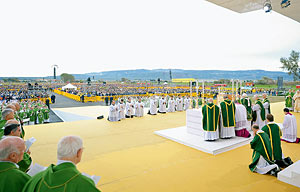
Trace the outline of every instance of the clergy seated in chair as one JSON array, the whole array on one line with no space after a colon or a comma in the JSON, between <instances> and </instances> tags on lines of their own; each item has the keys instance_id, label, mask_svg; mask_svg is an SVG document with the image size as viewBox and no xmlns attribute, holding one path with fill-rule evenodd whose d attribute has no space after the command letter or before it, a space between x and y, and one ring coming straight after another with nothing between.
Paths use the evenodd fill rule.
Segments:
<instances>
[{"instance_id":1,"label":"clergy seated in chair","mask_svg":"<svg viewBox=\"0 0 300 192\"><path fill-rule=\"evenodd\" d=\"M281 140L291 143L298 143L300 142L300 138L297 138L297 122L295 116L292 114L290 112L288 108L284 108L284 110L283 110L285 115L284 118L282 132L282 136Z\"/></svg>"},{"instance_id":2,"label":"clergy seated in chair","mask_svg":"<svg viewBox=\"0 0 300 192\"><path fill-rule=\"evenodd\" d=\"M0 141L0 179L0 191L3 192L20 192L30 178L30 176L20 170L19 169L17 163L22 160L24 151L25 151L25 144L23 140L19 137L11 136L7 136L9 137L6 137Z\"/></svg>"},{"instance_id":3,"label":"clergy seated in chair","mask_svg":"<svg viewBox=\"0 0 300 192\"><path fill-rule=\"evenodd\" d=\"M81 138L77 136L66 136L61 139L58 144L57 155L58 160L56 165L51 164L46 170L39 173L32 177L24 187L23 192L56 192L60 191L69 192L82 192L86 191L91 192L99 192L94 183L93 180L83 175L77 170L76 166L81 160L82 155L83 151L83 144Z\"/></svg>"},{"instance_id":4,"label":"clergy seated in chair","mask_svg":"<svg viewBox=\"0 0 300 192\"><path fill-rule=\"evenodd\" d=\"M20 125L18 121L14 119L10 119L12 120L8 120L4 128L4 136L1 138L7 138L5 137L12 136L21 137L21 133L22 133ZM26 172L28 171L32 163L32 160L30 156L30 152L29 150L25 152L24 151L22 160L17 163L21 171Z\"/></svg>"},{"instance_id":5,"label":"clergy seated in chair","mask_svg":"<svg viewBox=\"0 0 300 192\"><path fill-rule=\"evenodd\" d=\"M202 113L203 117L202 119L204 134L204 140L209 141L211 141L219 139L219 132L218 128L220 116L220 111L219 107L214 104L213 105L213 100L211 97L208 101L208 103L202 107Z\"/></svg>"},{"instance_id":6,"label":"clergy seated in chair","mask_svg":"<svg viewBox=\"0 0 300 192\"><path fill-rule=\"evenodd\" d=\"M272 151L271 144L270 140L268 136L264 131L260 130L258 125L254 124L252 128L254 134L254 138L253 139L250 143L251 147L253 150L252 158L252 162L249 166L249 167L252 172L256 172L260 174L266 174L268 173L272 175L277 176L279 169L278 165L273 162L272 157Z\"/></svg>"},{"instance_id":7,"label":"clergy seated in chair","mask_svg":"<svg viewBox=\"0 0 300 192\"><path fill-rule=\"evenodd\" d=\"M247 129L248 124L247 115L247 111L245 106L241 104L236 101L235 106L236 107L235 118L236 123L235 126L235 132L236 136L248 138L252 136L251 135Z\"/></svg>"}]
</instances>

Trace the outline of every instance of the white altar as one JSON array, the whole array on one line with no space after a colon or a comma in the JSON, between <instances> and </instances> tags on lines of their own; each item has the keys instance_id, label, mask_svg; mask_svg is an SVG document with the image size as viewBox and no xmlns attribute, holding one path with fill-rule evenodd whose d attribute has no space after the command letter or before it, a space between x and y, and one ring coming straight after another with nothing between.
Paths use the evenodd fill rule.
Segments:
<instances>
[{"instance_id":1,"label":"white altar","mask_svg":"<svg viewBox=\"0 0 300 192\"><path fill-rule=\"evenodd\" d=\"M230 139L219 139L215 141L204 141L202 123L202 114L201 109L190 109L186 111L186 126L157 131L153 132L158 135L166 138L176 142L196 149L214 155L228 151L244 145L249 144L252 138L235 137Z\"/></svg>"}]
</instances>

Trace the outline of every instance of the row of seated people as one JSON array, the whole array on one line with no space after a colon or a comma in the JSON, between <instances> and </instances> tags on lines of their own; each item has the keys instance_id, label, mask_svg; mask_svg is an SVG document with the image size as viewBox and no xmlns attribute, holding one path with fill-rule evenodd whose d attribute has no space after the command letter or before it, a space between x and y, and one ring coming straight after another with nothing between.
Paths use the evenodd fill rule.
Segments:
<instances>
[{"instance_id":1,"label":"row of seated people","mask_svg":"<svg viewBox=\"0 0 300 192\"><path fill-rule=\"evenodd\" d=\"M0 140L0 191L3 192L37 192L35 191L44 192L58 191L71 192L81 192L85 191L94 192L99 192L93 180L84 175L77 170L76 166L81 160L83 152L83 143L81 138L77 136L68 136L64 137L59 141L57 149L57 164L52 164L47 168L31 177L19 168L19 164L22 160L26 150L25 143L21 137L17 136L6 136ZM14 127L19 125L13 124L8 125Z\"/></svg>"}]
</instances>

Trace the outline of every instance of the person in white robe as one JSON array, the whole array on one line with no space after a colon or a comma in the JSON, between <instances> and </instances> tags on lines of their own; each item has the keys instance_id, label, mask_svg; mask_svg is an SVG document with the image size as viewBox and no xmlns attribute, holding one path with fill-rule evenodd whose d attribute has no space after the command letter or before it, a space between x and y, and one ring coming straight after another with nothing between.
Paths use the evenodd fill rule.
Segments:
<instances>
[{"instance_id":1,"label":"person in white robe","mask_svg":"<svg viewBox=\"0 0 300 192\"><path fill-rule=\"evenodd\" d=\"M127 102L126 105L125 109L126 111L125 117L128 118L133 118L134 114L134 103L132 102L130 97L129 97Z\"/></svg>"},{"instance_id":2,"label":"person in white robe","mask_svg":"<svg viewBox=\"0 0 300 192\"><path fill-rule=\"evenodd\" d=\"M300 92L298 89L296 93L293 97L294 103L294 112L300 112Z\"/></svg>"},{"instance_id":3,"label":"person in white robe","mask_svg":"<svg viewBox=\"0 0 300 192\"><path fill-rule=\"evenodd\" d=\"M157 113L157 101L154 95L150 98L150 108L148 114L152 115L156 115Z\"/></svg>"},{"instance_id":4,"label":"person in white robe","mask_svg":"<svg viewBox=\"0 0 300 192\"><path fill-rule=\"evenodd\" d=\"M119 114L119 119L122 120L120 119L125 119L125 105L123 97L121 100L120 98L120 103L118 104Z\"/></svg>"},{"instance_id":5,"label":"person in white robe","mask_svg":"<svg viewBox=\"0 0 300 192\"><path fill-rule=\"evenodd\" d=\"M165 97L163 95L162 97L159 101L159 108L158 113L166 113L167 109L166 107L167 101Z\"/></svg>"},{"instance_id":6,"label":"person in white robe","mask_svg":"<svg viewBox=\"0 0 300 192\"><path fill-rule=\"evenodd\" d=\"M259 126L259 130L260 129L267 123L265 123L265 119L266 118L262 119L261 114L261 107L260 105L256 103L256 104L252 106L252 109L255 113L256 111L256 119L254 123L255 124ZM260 101L258 95L254 95L254 97L253 97L256 102L259 102L257 101L261 102Z\"/></svg>"},{"instance_id":7,"label":"person in white robe","mask_svg":"<svg viewBox=\"0 0 300 192\"><path fill-rule=\"evenodd\" d=\"M186 96L184 100L184 110L187 111L185 110L189 109L191 100L190 100L189 96Z\"/></svg>"},{"instance_id":8,"label":"person in white robe","mask_svg":"<svg viewBox=\"0 0 300 192\"><path fill-rule=\"evenodd\" d=\"M109 113L108 120L113 122L115 121L119 121L119 111L118 107L115 103L115 100L113 100L109 108Z\"/></svg>"},{"instance_id":9,"label":"person in white robe","mask_svg":"<svg viewBox=\"0 0 300 192\"><path fill-rule=\"evenodd\" d=\"M135 115L136 117L140 117L144 116L144 104L141 100L141 97L140 99L139 97L138 102L135 103Z\"/></svg>"},{"instance_id":10,"label":"person in white robe","mask_svg":"<svg viewBox=\"0 0 300 192\"><path fill-rule=\"evenodd\" d=\"M181 95L179 95L179 96L176 100L176 111L183 111L183 99Z\"/></svg>"},{"instance_id":11,"label":"person in white robe","mask_svg":"<svg viewBox=\"0 0 300 192\"><path fill-rule=\"evenodd\" d=\"M292 143L299 143L300 141L299 137L298 139L297 136L297 121L294 115L290 113L289 109L288 108L284 108L284 115L285 113L282 129L282 140L285 141Z\"/></svg>"},{"instance_id":12,"label":"person in white robe","mask_svg":"<svg viewBox=\"0 0 300 192\"><path fill-rule=\"evenodd\" d=\"M269 107L270 109L270 104L268 99L267 98L267 94L265 93L262 94L263 100L263 104L265 111L265 115L267 118L267 114L270 114Z\"/></svg>"},{"instance_id":13,"label":"person in white robe","mask_svg":"<svg viewBox=\"0 0 300 192\"><path fill-rule=\"evenodd\" d=\"M173 96L172 95L168 102L168 112L175 112L175 109L176 101L175 101Z\"/></svg>"},{"instance_id":14,"label":"person in white robe","mask_svg":"<svg viewBox=\"0 0 300 192\"><path fill-rule=\"evenodd\" d=\"M235 104L236 109L235 116L236 125L235 123L235 132L236 136L243 137L247 138L251 136L251 135L247 129L248 124L246 107L243 105L237 102Z\"/></svg>"},{"instance_id":15,"label":"person in white robe","mask_svg":"<svg viewBox=\"0 0 300 192\"><path fill-rule=\"evenodd\" d=\"M247 112L247 120L246 125L247 123L246 127L249 132L251 129L252 113L251 99L248 97L246 93L243 93L242 96L242 101L247 100L248 101L243 102L245 103L242 102L242 103L245 107ZM248 112L247 110L248 108L249 110ZM251 112L249 112L250 110L251 108Z\"/></svg>"}]
</instances>

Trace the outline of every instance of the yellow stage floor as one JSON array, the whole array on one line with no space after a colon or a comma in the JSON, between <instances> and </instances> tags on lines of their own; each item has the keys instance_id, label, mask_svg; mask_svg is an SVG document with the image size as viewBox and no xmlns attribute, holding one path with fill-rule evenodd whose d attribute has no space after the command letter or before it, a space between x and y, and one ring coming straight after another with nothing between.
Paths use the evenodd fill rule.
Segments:
<instances>
[{"instance_id":1,"label":"yellow stage floor","mask_svg":"<svg viewBox=\"0 0 300 192\"><path fill-rule=\"evenodd\" d=\"M101 120L89 120L29 126L25 127L26 131L26 138L35 137L37 140L31 148L31 152L34 163L38 163L47 167L50 163L56 163L56 149L58 140L64 135L78 135L83 138L85 147L82 161L78 166L79 170L93 175L98 175L102 177L97 187L106 192L146 192L150 191L169 192L195 192L202 191L227 192L265 191L280 192L284 191L291 192L300 191L299 188L278 181L275 177L253 173L247 168L251 160L252 151L248 145L214 156L163 138L154 134L156 130L185 126L185 111L167 114L161 114L154 116L147 115L141 118L126 119L120 122L109 122L105 119ZM107 116L107 107L94 106L92 107L70 108L59 109L59 110L86 116L95 117L103 114ZM300 160L300 144L290 144L282 142L283 153L294 161ZM273 103L271 110L275 117L275 122L283 122L283 110L284 103ZM298 137L300 137L300 113L296 114L298 125Z\"/></svg>"}]
</instances>

